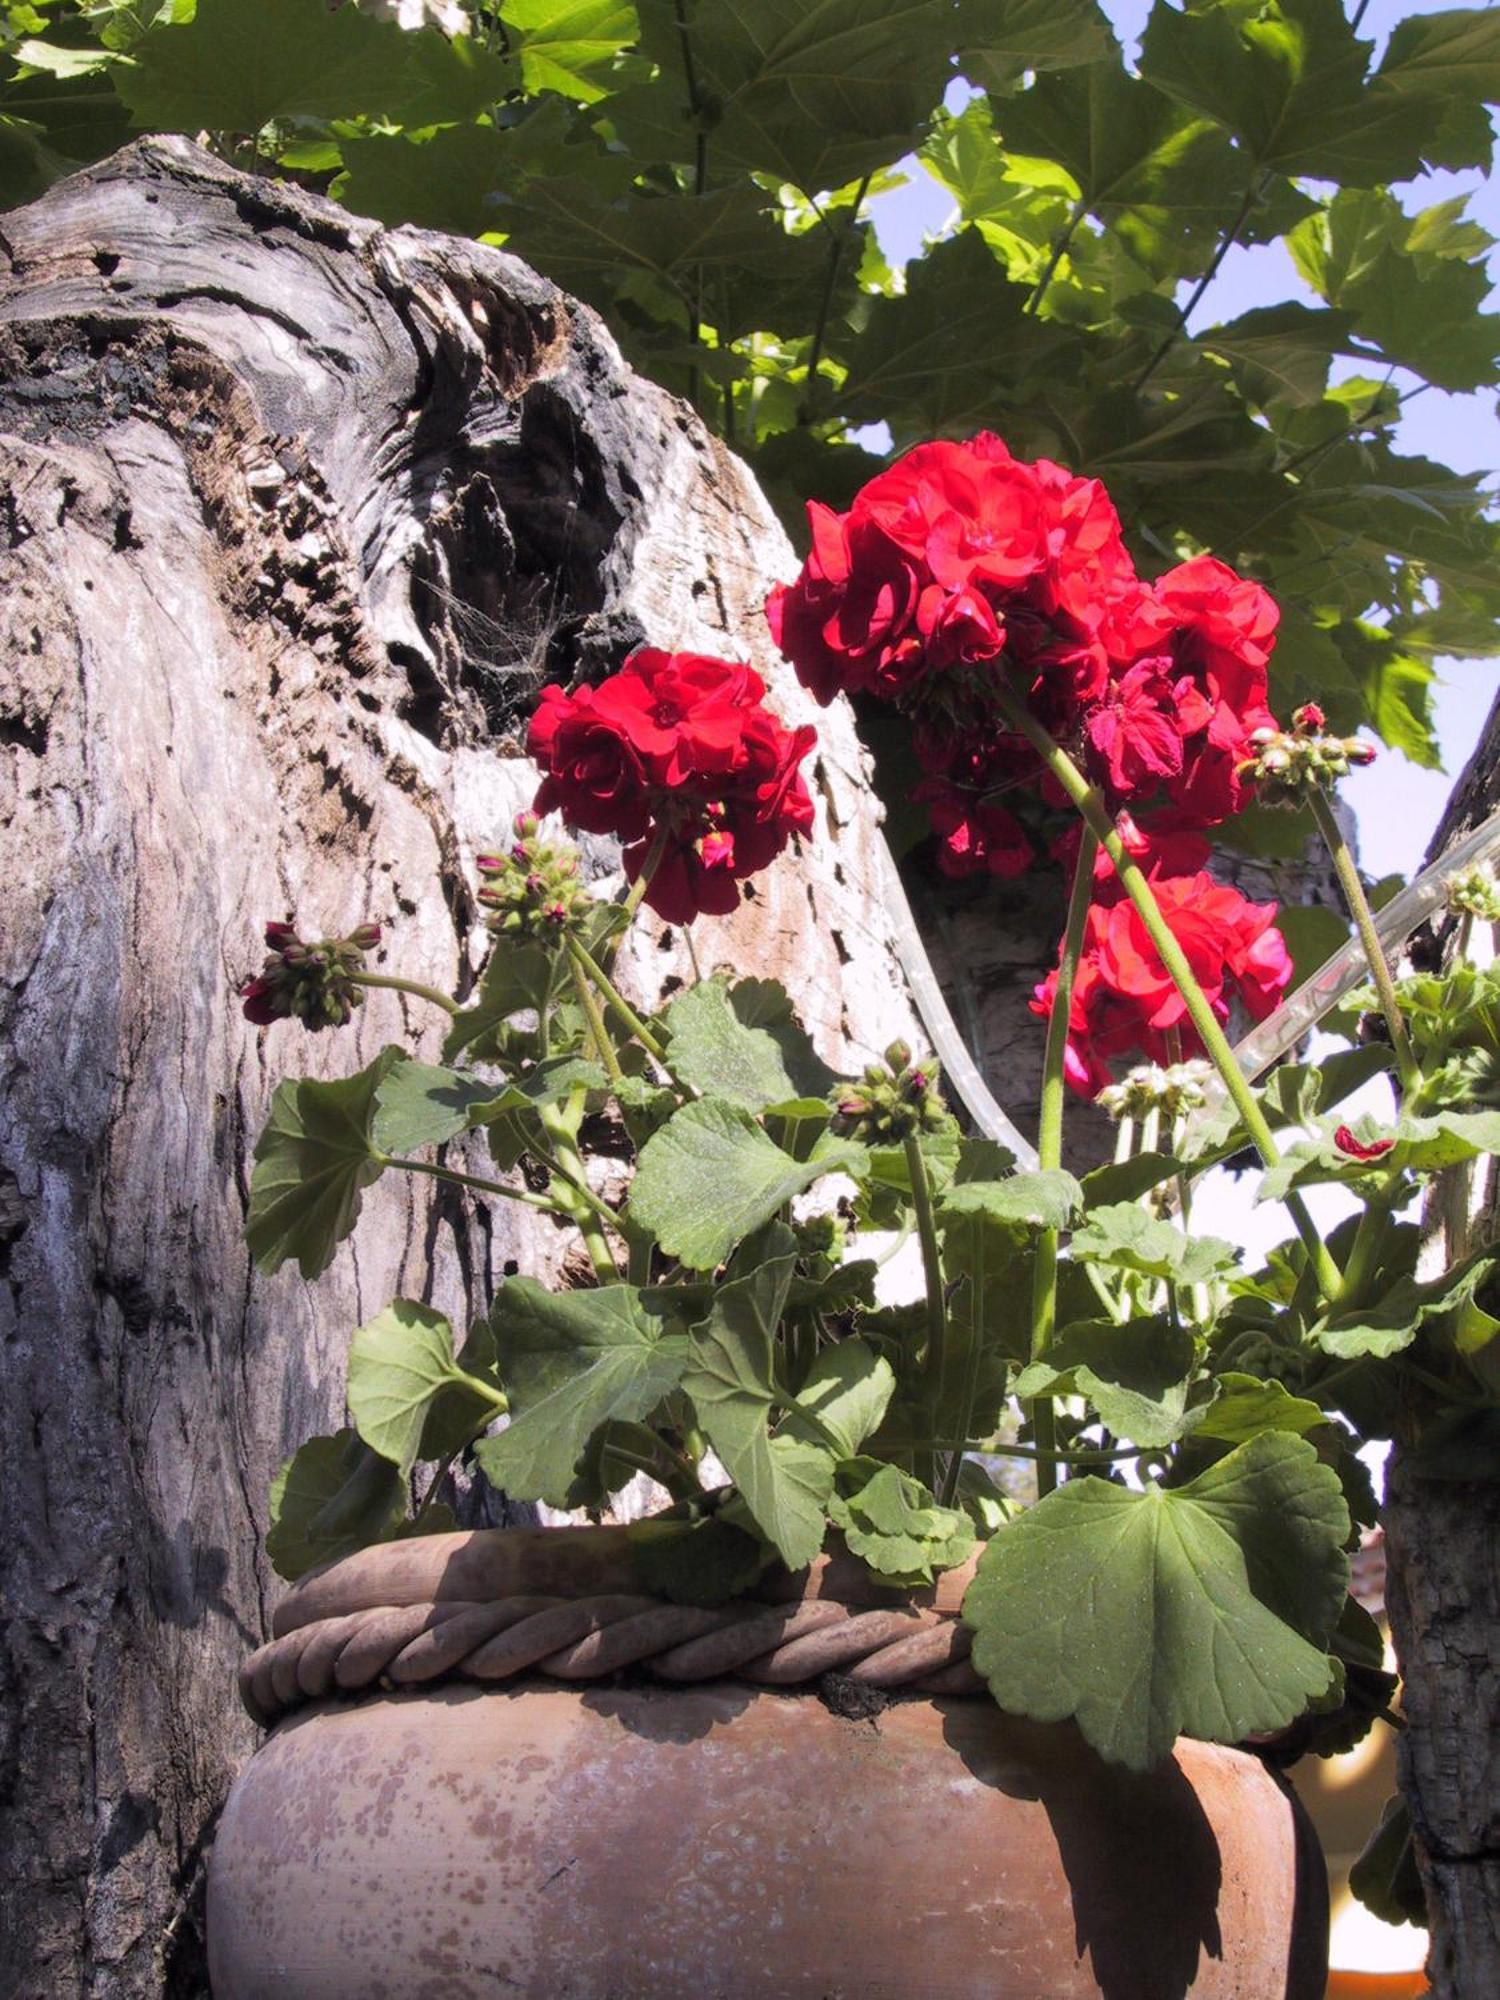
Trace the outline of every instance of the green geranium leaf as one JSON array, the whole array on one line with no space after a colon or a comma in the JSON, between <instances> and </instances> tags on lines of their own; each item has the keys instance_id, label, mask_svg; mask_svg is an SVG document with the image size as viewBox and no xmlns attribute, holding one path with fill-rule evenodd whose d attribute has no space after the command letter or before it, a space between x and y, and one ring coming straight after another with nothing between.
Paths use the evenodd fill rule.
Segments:
<instances>
[{"instance_id":1,"label":"green geranium leaf","mask_svg":"<svg viewBox=\"0 0 1500 2000\"><path fill-rule=\"evenodd\" d=\"M136 45L131 61L116 70L117 87L140 128L254 134L274 119L349 117L382 112L398 123L418 126L468 119L505 95L515 82L510 66L466 37L450 39L432 28L409 33L354 6L331 12L322 0L200 0L186 23L155 27Z\"/></svg>"},{"instance_id":2,"label":"green geranium leaf","mask_svg":"<svg viewBox=\"0 0 1500 2000\"><path fill-rule=\"evenodd\" d=\"M380 1176L384 1163L372 1146L371 1134L379 1086L405 1055L392 1044L354 1077L326 1083L311 1078L290 1079L277 1086L270 1116L255 1149L245 1238L259 1270L270 1273L294 1257L304 1278L316 1278L330 1265L336 1246L352 1231L360 1211L362 1191Z\"/></svg>"},{"instance_id":3,"label":"green geranium leaf","mask_svg":"<svg viewBox=\"0 0 1500 2000\"><path fill-rule=\"evenodd\" d=\"M1059 1169L1016 1174L1002 1181L969 1181L950 1187L939 1206L939 1220L982 1212L992 1221L1031 1229L1068 1227L1082 1200L1082 1188L1073 1175Z\"/></svg>"},{"instance_id":4,"label":"green geranium leaf","mask_svg":"<svg viewBox=\"0 0 1500 2000\"><path fill-rule=\"evenodd\" d=\"M912 1193L909 1165L903 1145L876 1145L869 1148L867 1172L855 1206L860 1228L888 1229L899 1227L910 1208ZM931 1192L940 1193L956 1175L961 1156L962 1142L956 1121L946 1118L938 1128L921 1132L917 1141Z\"/></svg>"},{"instance_id":5,"label":"green geranium leaf","mask_svg":"<svg viewBox=\"0 0 1500 2000\"><path fill-rule=\"evenodd\" d=\"M1021 400L1029 380L1069 374L1077 337L1054 323L1026 313L1028 286L1010 281L975 225L936 245L910 266L903 295L875 301L849 351L849 375L842 394L842 407L856 422L885 421L899 412L903 438L960 433L980 426L993 414L998 385L1006 400Z\"/></svg>"},{"instance_id":6,"label":"green geranium leaf","mask_svg":"<svg viewBox=\"0 0 1500 2000\"><path fill-rule=\"evenodd\" d=\"M380 1153L403 1156L425 1146L445 1143L469 1126L471 1110L495 1096L495 1083L449 1069L405 1059L394 1066L378 1088L372 1131L373 1144Z\"/></svg>"},{"instance_id":7,"label":"green geranium leaf","mask_svg":"<svg viewBox=\"0 0 1500 2000\"><path fill-rule=\"evenodd\" d=\"M895 1583L915 1587L932 1583L935 1572L966 1562L976 1543L975 1525L964 1512L938 1505L926 1486L894 1465L859 1456L839 1466L836 1489L829 1501L829 1515L842 1532L849 1548L880 1575Z\"/></svg>"},{"instance_id":8,"label":"green geranium leaf","mask_svg":"<svg viewBox=\"0 0 1500 2000\"><path fill-rule=\"evenodd\" d=\"M1389 1924L1408 1924L1423 1928L1428 1924L1427 1902L1415 1855L1409 1808L1400 1793L1388 1800L1379 1824L1349 1872L1349 1887L1355 1898L1382 1921Z\"/></svg>"},{"instance_id":9,"label":"green geranium leaf","mask_svg":"<svg viewBox=\"0 0 1500 2000\"><path fill-rule=\"evenodd\" d=\"M533 1280L517 1277L504 1284L491 1315L501 1370L515 1414L505 1430L475 1445L475 1456L490 1481L515 1497L569 1506L578 1466L594 1434L609 1420L644 1421L677 1385L688 1358L688 1343L677 1322L648 1308L635 1288L623 1284L555 1295Z\"/></svg>"},{"instance_id":10,"label":"green geranium leaf","mask_svg":"<svg viewBox=\"0 0 1500 2000\"><path fill-rule=\"evenodd\" d=\"M1431 1117L1403 1119L1396 1129L1397 1148L1384 1164L1395 1164L1433 1172L1487 1154L1500 1153L1500 1111L1488 1110L1472 1112L1445 1112Z\"/></svg>"},{"instance_id":11,"label":"green geranium leaf","mask_svg":"<svg viewBox=\"0 0 1500 2000\"><path fill-rule=\"evenodd\" d=\"M1488 1316L1475 1303L1475 1292L1493 1275L1500 1253L1486 1247L1434 1280L1420 1283L1410 1276L1401 1278L1383 1297L1369 1306L1329 1316L1312 1329L1312 1338L1325 1353L1346 1359L1368 1356L1387 1357L1410 1346L1421 1326L1452 1314L1452 1331L1461 1344L1478 1317L1479 1346L1489 1339Z\"/></svg>"},{"instance_id":12,"label":"green geranium leaf","mask_svg":"<svg viewBox=\"0 0 1500 2000\"><path fill-rule=\"evenodd\" d=\"M935 1435L952 1437L987 1434L998 1422L1005 1396L1009 1361L1023 1361L1030 1353L1032 1240L1028 1223L994 1214L982 1196L974 1205L949 1199L939 1207L937 1222L944 1275L949 1288L948 1333L936 1402L926 1416ZM977 1182L950 1189L950 1196L965 1196L969 1185L986 1189L1011 1183Z\"/></svg>"},{"instance_id":13,"label":"green geranium leaf","mask_svg":"<svg viewBox=\"0 0 1500 2000\"><path fill-rule=\"evenodd\" d=\"M1175 1176L1180 1169L1175 1156L1158 1152L1144 1152L1124 1161L1101 1166L1084 1175L1081 1185L1085 1214L1099 1208L1124 1203L1134 1203L1141 1196Z\"/></svg>"},{"instance_id":14,"label":"green geranium leaf","mask_svg":"<svg viewBox=\"0 0 1500 2000\"><path fill-rule=\"evenodd\" d=\"M378 1151L393 1155L408 1154L424 1146L443 1144L468 1127L487 1125L510 1114L534 1111L539 1106L565 1102L577 1088L603 1090L608 1080L598 1063L562 1055L534 1065L498 1088L494 1081L447 1068L406 1060L396 1065L378 1089L372 1139Z\"/></svg>"},{"instance_id":15,"label":"green geranium leaf","mask_svg":"<svg viewBox=\"0 0 1500 2000\"><path fill-rule=\"evenodd\" d=\"M721 1605L753 1585L771 1558L771 1552L758 1536L716 1516L692 1522L654 1519L631 1523L626 1533L641 1589L667 1597L671 1602L708 1606Z\"/></svg>"},{"instance_id":16,"label":"green geranium leaf","mask_svg":"<svg viewBox=\"0 0 1500 2000\"><path fill-rule=\"evenodd\" d=\"M397 1535L406 1515L407 1487L398 1466L365 1445L351 1428L332 1435L312 1438L281 1466L272 1483L270 1494L271 1523L266 1536L266 1552L277 1574L292 1582L317 1566Z\"/></svg>"},{"instance_id":17,"label":"green geranium leaf","mask_svg":"<svg viewBox=\"0 0 1500 2000\"><path fill-rule=\"evenodd\" d=\"M711 1270L725 1260L737 1243L772 1217L785 1204L823 1174L834 1171L859 1172L867 1159L862 1148L849 1142L820 1140L808 1161L797 1161L775 1144L743 1107L707 1096L680 1109L642 1148L628 1204L632 1222L650 1231L665 1253L693 1269Z\"/></svg>"},{"instance_id":18,"label":"green geranium leaf","mask_svg":"<svg viewBox=\"0 0 1500 2000\"><path fill-rule=\"evenodd\" d=\"M454 1427L460 1443L503 1407L503 1397L464 1375L454 1356L452 1327L444 1315L415 1301L397 1300L356 1332L350 1351L347 1398L357 1432L369 1446L396 1464L404 1477L418 1460L433 1406L439 1396L446 1398L443 1428Z\"/></svg>"},{"instance_id":19,"label":"green geranium leaf","mask_svg":"<svg viewBox=\"0 0 1500 2000\"><path fill-rule=\"evenodd\" d=\"M1171 1444L1193 1425L1186 1409L1187 1389L1198 1351L1192 1334L1163 1314L1120 1323L1105 1319L1077 1321L1058 1331L1043 1358L1025 1369L1013 1387L1020 1398L1078 1393L1085 1396L1110 1432L1150 1449Z\"/></svg>"},{"instance_id":20,"label":"green geranium leaf","mask_svg":"<svg viewBox=\"0 0 1500 2000\"><path fill-rule=\"evenodd\" d=\"M974 1523L979 1534L986 1538L998 1532L1012 1517L1016 1509L1011 1497L1002 1490L987 1471L971 1457L966 1457L960 1467L958 1485L958 1501Z\"/></svg>"},{"instance_id":21,"label":"green geranium leaf","mask_svg":"<svg viewBox=\"0 0 1500 2000\"><path fill-rule=\"evenodd\" d=\"M1015 1154L1000 1142L985 1138L965 1137L960 1142L958 1158L952 1179L959 1184L980 1181L987 1182L1002 1181L1011 1174L1015 1166Z\"/></svg>"},{"instance_id":22,"label":"green geranium leaf","mask_svg":"<svg viewBox=\"0 0 1500 2000\"><path fill-rule=\"evenodd\" d=\"M497 942L485 967L476 1003L453 1018L442 1050L444 1061L451 1063L464 1053L479 1059L494 1051L494 1036L508 1018L519 1012L544 1007L560 979L558 952L533 943L516 943L503 939Z\"/></svg>"},{"instance_id":23,"label":"green geranium leaf","mask_svg":"<svg viewBox=\"0 0 1500 2000\"><path fill-rule=\"evenodd\" d=\"M1372 1077L1391 1070L1394 1061L1390 1048L1374 1045L1334 1053L1315 1065L1281 1064L1269 1075L1261 1091L1262 1105L1272 1124L1309 1124L1319 1112L1335 1106Z\"/></svg>"},{"instance_id":24,"label":"green geranium leaf","mask_svg":"<svg viewBox=\"0 0 1500 2000\"><path fill-rule=\"evenodd\" d=\"M833 1485L834 1456L824 1443L809 1441L806 1430L771 1436L772 1408L785 1401L775 1377L775 1339L796 1259L789 1231L776 1230L768 1244L766 1260L749 1275L719 1285L708 1318L691 1332L691 1357L680 1384L693 1403L699 1422L756 1524L790 1569L803 1568L821 1549L825 1531L825 1506ZM858 1400L851 1394L845 1413L853 1413Z\"/></svg>"},{"instance_id":25,"label":"green geranium leaf","mask_svg":"<svg viewBox=\"0 0 1500 2000\"><path fill-rule=\"evenodd\" d=\"M1205 1236L1188 1236L1168 1222L1154 1218L1131 1202L1096 1207L1072 1237L1071 1248L1073 1258L1190 1285L1234 1269L1239 1253L1227 1240Z\"/></svg>"},{"instance_id":26,"label":"green geranium leaf","mask_svg":"<svg viewBox=\"0 0 1500 2000\"><path fill-rule=\"evenodd\" d=\"M819 1441L825 1433L830 1433L844 1456L853 1457L867 1438L878 1429L895 1391L896 1379L890 1363L859 1339L847 1339L819 1354L801 1387L786 1426L788 1433ZM802 1412L816 1418L818 1429L798 1423Z\"/></svg>"},{"instance_id":27,"label":"green geranium leaf","mask_svg":"<svg viewBox=\"0 0 1500 2000\"><path fill-rule=\"evenodd\" d=\"M973 1659L1003 1710L1049 1721L1073 1717L1090 1743L1108 1760L1143 1770L1167 1755L1179 1733L1228 1743L1288 1725L1333 1677L1326 1648L1346 1596L1348 1515L1336 1477L1306 1441L1279 1432L1253 1439L1186 1486L1133 1491L1090 1477L1068 1482L991 1539L964 1602L964 1619L975 1631Z\"/></svg>"},{"instance_id":28,"label":"green geranium leaf","mask_svg":"<svg viewBox=\"0 0 1500 2000\"><path fill-rule=\"evenodd\" d=\"M790 999L775 981L743 980L731 989L725 980L714 978L686 990L673 1001L665 1016L674 1074L694 1089L753 1112L806 1100L821 1100L835 1081L833 1072L822 1064L792 1012ZM818 1104L826 1120L827 1106Z\"/></svg>"},{"instance_id":29,"label":"green geranium leaf","mask_svg":"<svg viewBox=\"0 0 1500 2000\"><path fill-rule=\"evenodd\" d=\"M1266 1431L1284 1431L1303 1436L1329 1421L1317 1403L1293 1395L1279 1382L1227 1370L1218 1377L1218 1395L1194 1427L1196 1436L1240 1444Z\"/></svg>"}]
</instances>

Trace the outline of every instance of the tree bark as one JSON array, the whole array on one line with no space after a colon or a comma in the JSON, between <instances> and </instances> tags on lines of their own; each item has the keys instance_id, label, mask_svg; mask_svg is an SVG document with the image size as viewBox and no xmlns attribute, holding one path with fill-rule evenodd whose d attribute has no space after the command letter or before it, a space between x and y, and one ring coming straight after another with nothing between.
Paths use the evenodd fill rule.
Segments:
<instances>
[{"instance_id":1,"label":"tree bark","mask_svg":"<svg viewBox=\"0 0 1500 2000\"><path fill-rule=\"evenodd\" d=\"M258 968L263 921L293 912L316 934L385 922L388 968L442 983L481 959L472 864L534 787L516 734L542 680L605 668L635 638L755 659L784 715L818 721L816 836L760 880L737 917L700 925L699 958L788 981L829 1061L856 1064L914 1026L878 920L885 860L866 764L844 709L818 713L771 658L759 604L794 559L753 481L678 403L630 374L595 317L503 253L413 230L385 231L312 196L235 173L184 141L134 145L0 223L0 807L6 880L0 936L0 1422L4 1632L0 1647L0 1990L19 1997L201 1993L200 1888L217 1805L254 1737L232 1693L235 1664L261 1638L276 1585L260 1551L270 1474L302 1437L338 1422L349 1332L395 1293L432 1300L460 1324L486 1304L508 1259L555 1269L564 1239L507 1204L460 1201L387 1177L367 1193L361 1226L317 1285L252 1273L242 1243L249 1151L280 1075L347 1072L389 1041L436 1047L422 1004L375 991L348 1031L311 1038L284 1022L262 1036L243 1021L232 988ZM645 1001L687 970L668 934L635 946L627 975Z\"/></svg>"},{"instance_id":2,"label":"tree bark","mask_svg":"<svg viewBox=\"0 0 1500 2000\"><path fill-rule=\"evenodd\" d=\"M1500 1992L1500 1565L1500 1479L1493 1468L1495 1417L1483 1435L1435 1446L1416 1410L1406 1432L1393 1443L1382 1512L1387 1550L1387 1600L1407 1723L1398 1750L1401 1789L1411 1812L1415 1856L1427 1897L1430 1937L1428 1976L1438 2000L1468 2000ZM1438 1177L1428 1203L1424 1262L1431 1273L1447 1267L1500 1229L1495 1161L1486 1159ZM1459 780L1426 858L1435 861L1500 806L1500 706L1497 701L1480 745ZM1441 963L1453 944L1456 919L1412 940L1412 956L1423 965ZM1487 1478L1474 1461L1481 1450L1492 1456ZM1494 937L1485 941L1484 958L1493 957Z\"/></svg>"}]
</instances>

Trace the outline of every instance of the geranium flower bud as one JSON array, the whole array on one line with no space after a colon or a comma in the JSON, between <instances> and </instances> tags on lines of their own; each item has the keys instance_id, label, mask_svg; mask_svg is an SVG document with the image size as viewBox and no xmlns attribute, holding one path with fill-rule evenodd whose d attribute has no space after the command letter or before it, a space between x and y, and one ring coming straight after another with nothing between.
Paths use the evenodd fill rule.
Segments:
<instances>
[{"instance_id":1,"label":"geranium flower bud","mask_svg":"<svg viewBox=\"0 0 1500 2000\"><path fill-rule=\"evenodd\" d=\"M508 864L505 858L494 854L481 854L476 857L476 869L481 875L490 876L504 873Z\"/></svg>"},{"instance_id":2,"label":"geranium flower bud","mask_svg":"<svg viewBox=\"0 0 1500 2000\"><path fill-rule=\"evenodd\" d=\"M1326 729L1326 715L1318 704L1310 702L1304 704L1294 711L1291 719L1294 728L1303 733L1320 733Z\"/></svg>"},{"instance_id":3,"label":"geranium flower bud","mask_svg":"<svg viewBox=\"0 0 1500 2000\"><path fill-rule=\"evenodd\" d=\"M535 839L540 831L540 820L535 812L528 808L517 812L512 823L512 829L518 840L523 842Z\"/></svg>"},{"instance_id":4,"label":"geranium flower bud","mask_svg":"<svg viewBox=\"0 0 1500 2000\"><path fill-rule=\"evenodd\" d=\"M884 1052L884 1061L891 1070L900 1071L908 1068L912 1060L912 1052L908 1044L903 1040L898 1039L892 1042Z\"/></svg>"},{"instance_id":5,"label":"geranium flower bud","mask_svg":"<svg viewBox=\"0 0 1500 2000\"><path fill-rule=\"evenodd\" d=\"M348 937L308 943L299 937L291 921L268 924L264 929L269 949L259 975L238 988L246 1019L263 1027L283 1018L299 1019L311 1032L345 1023L365 997L353 977L363 969L365 951L379 943L382 929L376 924L361 924Z\"/></svg>"},{"instance_id":6,"label":"geranium flower bud","mask_svg":"<svg viewBox=\"0 0 1500 2000\"><path fill-rule=\"evenodd\" d=\"M1500 923L1500 887L1492 868L1482 864L1449 876L1443 884L1449 912L1491 923Z\"/></svg>"}]
</instances>

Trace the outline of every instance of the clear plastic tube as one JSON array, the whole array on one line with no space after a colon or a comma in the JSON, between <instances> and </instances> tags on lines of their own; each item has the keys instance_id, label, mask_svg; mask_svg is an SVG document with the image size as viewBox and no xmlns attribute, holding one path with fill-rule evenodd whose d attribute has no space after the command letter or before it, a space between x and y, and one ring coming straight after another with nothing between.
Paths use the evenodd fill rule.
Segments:
<instances>
[{"instance_id":1,"label":"clear plastic tube","mask_svg":"<svg viewBox=\"0 0 1500 2000\"><path fill-rule=\"evenodd\" d=\"M881 863L884 880L884 904L894 947L915 1006L930 1037L948 1085L968 1111L978 1132L1013 1152L1018 1169L1029 1172L1038 1166L1037 1150L1018 1130L990 1092L947 1006L906 897L893 857L882 841Z\"/></svg>"},{"instance_id":2,"label":"clear plastic tube","mask_svg":"<svg viewBox=\"0 0 1500 2000\"><path fill-rule=\"evenodd\" d=\"M1234 1054L1245 1076L1254 1079L1285 1055L1354 988L1369 981L1369 968L1357 936L1332 955L1271 1014L1235 1046ZM1396 957L1412 933L1445 904L1445 880L1457 871L1500 857L1500 814L1499 810L1415 878L1374 916L1381 948Z\"/></svg>"}]
</instances>

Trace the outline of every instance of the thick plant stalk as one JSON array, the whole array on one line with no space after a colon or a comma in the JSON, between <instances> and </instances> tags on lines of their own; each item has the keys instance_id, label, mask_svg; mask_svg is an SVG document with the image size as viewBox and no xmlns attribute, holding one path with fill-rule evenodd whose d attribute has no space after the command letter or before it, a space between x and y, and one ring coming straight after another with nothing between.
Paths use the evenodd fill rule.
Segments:
<instances>
[{"instance_id":1,"label":"thick plant stalk","mask_svg":"<svg viewBox=\"0 0 1500 2000\"><path fill-rule=\"evenodd\" d=\"M1500 1661L1495 1648L1500 1625L1500 1480L1464 1481L1436 1476L1410 1440L1397 1441L1388 1464L1382 1518L1386 1534L1388 1610L1403 1681L1402 1703L1406 1724L1398 1750L1401 1786L1412 1816L1416 1856L1427 1897L1431 1943L1427 1971L1436 2000L1473 2000L1500 1992L1500 1735Z\"/></svg>"},{"instance_id":2,"label":"thick plant stalk","mask_svg":"<svg viewBox=\"0 0 1500 2000\"><path fill-rule=\"evenodd\" d=\"M1314 789L1308 795L1313 816L1330 854L1339 884L1367 959L1390 1037L1403 1087L1413 1089L1420 1079L1407 1030L1397 999L1393 978L1353 856L1327 800Z\"/></svg>"},{"instance_id":3,"label":"thick plant stalk","mask_svg":"<svg viewBox=\"0 0 1500 2000\"><path fill-rule=\"evenodd\" d=\"M1268 1167L1279 1164L1280 1156L1272 1130L1252 1092L1178 942L1165 921L1147 879L1125 849L1100 794L1020 701L1006 691L1000 698L1008 721L1032 743L1049 772L1058 780L1110 858L1165 967L1179 989L1191 1019L1254 1144ZM1285 1200L1326 1298L1337 1299L1342 1291L1342 1279L1305 1204L1294 1191Z\"/></svg>"},{"instance_id":4,"label":"thick plant stalk","mask_svg":"<svg viewBox=\"0 0 1500 2000\"><path fill-rule=\"evenodd\" d=\"M1066 1083L1065 1068L1071 1001L1090 903L1098 841L1092 830L1085 826L1080 839L1051 1014L1048 1023L1044 1059L1038 1139L1038 1164L1042 1171L1061 1166ZM1040 1360L1055 1328L1059 1231L1047 1227L1038 1233L1033 1271L1031 1360ZM1037 1397L1031 1404L1032 1428L1038 1451L1038 1495L1052 1491L1057 1483L1055 1463L1046 1456L1056 1446L1055 1411L1051 1398Z\"/></svg>"}]
</instances>

